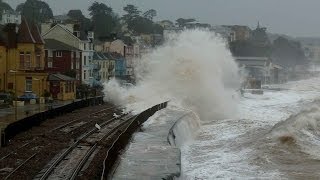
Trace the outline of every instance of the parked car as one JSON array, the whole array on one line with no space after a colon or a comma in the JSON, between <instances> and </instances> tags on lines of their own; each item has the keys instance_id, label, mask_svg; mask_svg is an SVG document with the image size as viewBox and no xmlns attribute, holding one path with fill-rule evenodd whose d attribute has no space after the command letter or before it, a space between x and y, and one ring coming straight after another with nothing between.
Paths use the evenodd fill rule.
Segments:
<instances>
[{"instance_id":1,"label":"parked car","mask_svg":"<svg viewBox=\"0 0 320 180\"><path fill-rule=\"evenodd\" d=\"M19 100L22 101L30 101L32 99L37 99L38 98L36 94L32 93L33 92L26 91L24 94L24 95L18 97Z\"/></svg>"},{"instance_id":2,"label":"parked car","mask_svg":"<svg viewBox=\"0 0 320 180\"><path fill-rule=\"evenodd\" d=\"M9 102L13 99L12 98L11 94L7 93L0 93L0 103L11 103Z\"/></svg>"}]
</instances>

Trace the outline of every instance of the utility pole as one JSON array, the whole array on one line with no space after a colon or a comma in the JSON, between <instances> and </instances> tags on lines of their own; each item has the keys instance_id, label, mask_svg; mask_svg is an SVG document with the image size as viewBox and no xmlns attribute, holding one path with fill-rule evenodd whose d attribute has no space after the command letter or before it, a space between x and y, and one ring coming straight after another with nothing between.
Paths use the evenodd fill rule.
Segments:
<instances>
[{"instance_id":1,"label":"utility pole","mask_svg":"<svg viewBox=\"0 0 320 180\"><path fill-rule=\"evenodd\" d=\"M16 75L17 71L15 70L11 70L8 72L13 73L14 73L15 88L15 121L17 121L17 108L18 102L17 104L18 99L17 92L17 82Z\"/></svg>"}]
</instances>

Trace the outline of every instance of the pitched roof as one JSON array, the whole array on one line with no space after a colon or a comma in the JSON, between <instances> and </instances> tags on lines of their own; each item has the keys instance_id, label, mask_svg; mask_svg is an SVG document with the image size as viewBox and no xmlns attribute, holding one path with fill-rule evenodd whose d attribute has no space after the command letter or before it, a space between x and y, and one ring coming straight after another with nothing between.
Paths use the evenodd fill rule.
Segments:
<instances>
[{"instance_id":1,"label":"pitched roof","mask_svg":"<svg viewBox=\"0 0 320 180\"><path fill-rule=\"evenodd\" d=\"M98 52L94 52L93 59L94 60L108 60L108 57L103 54L105 53Z\"/></svg>"},{"instance_id":2,"label":"pitched roof","mask_svg":"<svg viewBox=\"0 0 320 180\"><path fill-rule=\"evenodd\" d=\"M19 28L18 35L18 42L21 43L36 43L36 42L33 36L32 35L29 25L27 22L27 21L23 16L22 21Z\"/></svg>"},{"instance_id":3,"label":"pitched roof","mask_svg":"<svg viewBox=\"0 0 320 180\"><path fill-rule=\"evenodd\" d=\"M45 49L63 50L71 51L75 51L80 50L76 48L68 45L64 43L54 39L46 39L44 40L45 42Z\"/></svg>"},{"instance_id":4,"label":"pitched roof","mask_svg":"<svg viewBox=\"0 0 320 180\"><path fill-rule=\"evenodd\" d=\"M37 44L44 44L44 41L42 37L39 29L34 22L33 24L32 22L31 27L31 32L34 39Z\"/></svg>"},{"instance_id":5,"label":"pitched roof","mask_svg":"<svg viewBox=\"0 0 320 180\"><path fill-rule=\"evenodd\" d=\"M77 37L69 30L68 29L66 26L59 24L57 24L53 27L42 36L44 37L56 28L61 28L62 29L73 37L80 41L82 41Z\"/></svg>"},{"instance_id":6,"label":"pitched roof","mask_svg":"<svg viewBox=\"0 0 320 180\"><path fill-rule=\"evenodd\" d=\"M57 73L59 74L50 74L48 77L48 81L76 81L76 79L62 74Z\"/></svg>"}]
</instances>

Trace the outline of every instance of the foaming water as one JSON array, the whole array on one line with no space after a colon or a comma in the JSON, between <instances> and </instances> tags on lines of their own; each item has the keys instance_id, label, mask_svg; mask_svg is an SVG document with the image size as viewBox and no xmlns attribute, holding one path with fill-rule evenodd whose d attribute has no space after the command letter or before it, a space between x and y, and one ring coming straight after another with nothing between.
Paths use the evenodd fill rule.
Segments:
<instances>
[{"instance_id":1,"label":"foaming water","mask_svg":"<svg viewBox=\"0 0 320 180\"><path fill-rule=\"evenodd\" d=\"M160 102L170 100L171 104L192 110L198 114L202 120L209 119L219 119L229 117L236 114L236 97L232 95L239 85L238 72L237 66L223 39L211 32L204 30L186 30L181 33L173 35L164 45L156 49L138 61L135 68L135 72L138 81L135 87L128 89L120 87L116 81L112 80L104 85L104 91L106 96L106 100L114 102L116 104L124 105L129 110L140 111Z\"/></svg>"},{"instance_id":2,"label":"foaming water","mask_svg":"<svg viewBox=\"0 0 320 180\"><path fill-rule=\"evenodd\" d=\"M309 155L313 156L313 158L320 159L320 101L316 101L311 104L306 109L302 111L298 114L292 116L285 121L278 124L272 129L271 133L271 137L278 140L283 144L297 146L305 153Z\"/></svg>"}]
</instances>

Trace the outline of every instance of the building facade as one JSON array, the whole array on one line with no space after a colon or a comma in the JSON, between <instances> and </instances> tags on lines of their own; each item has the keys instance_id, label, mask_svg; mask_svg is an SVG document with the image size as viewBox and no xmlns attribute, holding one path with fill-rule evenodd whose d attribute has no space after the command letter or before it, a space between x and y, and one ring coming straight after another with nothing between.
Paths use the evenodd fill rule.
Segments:
<instances>
[{"instance_id":1,"label":"building facade","mask_svg":"<svg viewBox=\"0 0 320 180\"><path fill-rule=\"evenodd\" d=\"M81 76L76 80L81 80L82 83L86 84L91 85L90 83L92 78L93 68L92 59L94 50L93 47L93 36L94 38L93 32L89 32L86 34L85 32L81 31L77 25L74 25L74 27L67 26L60 24L56 24L55 26L50 29L46 32L43 33L43 38L46 39L54 39L81 50L81 61L82 59L81 66Z\"/></svg>"},{"instance_id":2,"label":"building facade","mask_svg":"<svg viewBox=\"0 0 320 180\"><path fill-rule=\"evenodd\" d=\"M68 76L63 75L59 73L55 73L57 74L51 74L48 76L49 88L53 98L59 100L65 101L66 100L72 100L76 99L76 79L72 78Z\"/></svg>"},{"instance_id":3,"label":"building facade","mask_svg":"<svg viewBox=\"0 0 320 180\"><path fill-rule=\"evenodd\" d=\"M2 29L2 33L3 33L0 51L2 51L1 56L1 63L5 63L4 64L1 69L1 90L6 91L10 91L16 94L16 96L20 96L27 92L33 92L38 96L42 96L47 89L47 74L44 69L45 65L44 56L45 58L44 47L44 42L41 36L38 28L35 24L29 23L24 19L23 19L18 29L16 24L8 24Z\"/></svg>"},{"instance_id":4,"label":"building facade","mask_svg":"<svg viewBox=\"0 0 320 180\"><path fill-rule=\"evenodd\" d=\"M47 72L54 73L59 73L67 75L72 77L76 79L77 84L81 83L80 79L81 75L81 65L82 61L81 60L81 55L82 51L74 47L68 45L62 42L52 39L45 39L45 68Z\"/></svg>"}]
</instances>

